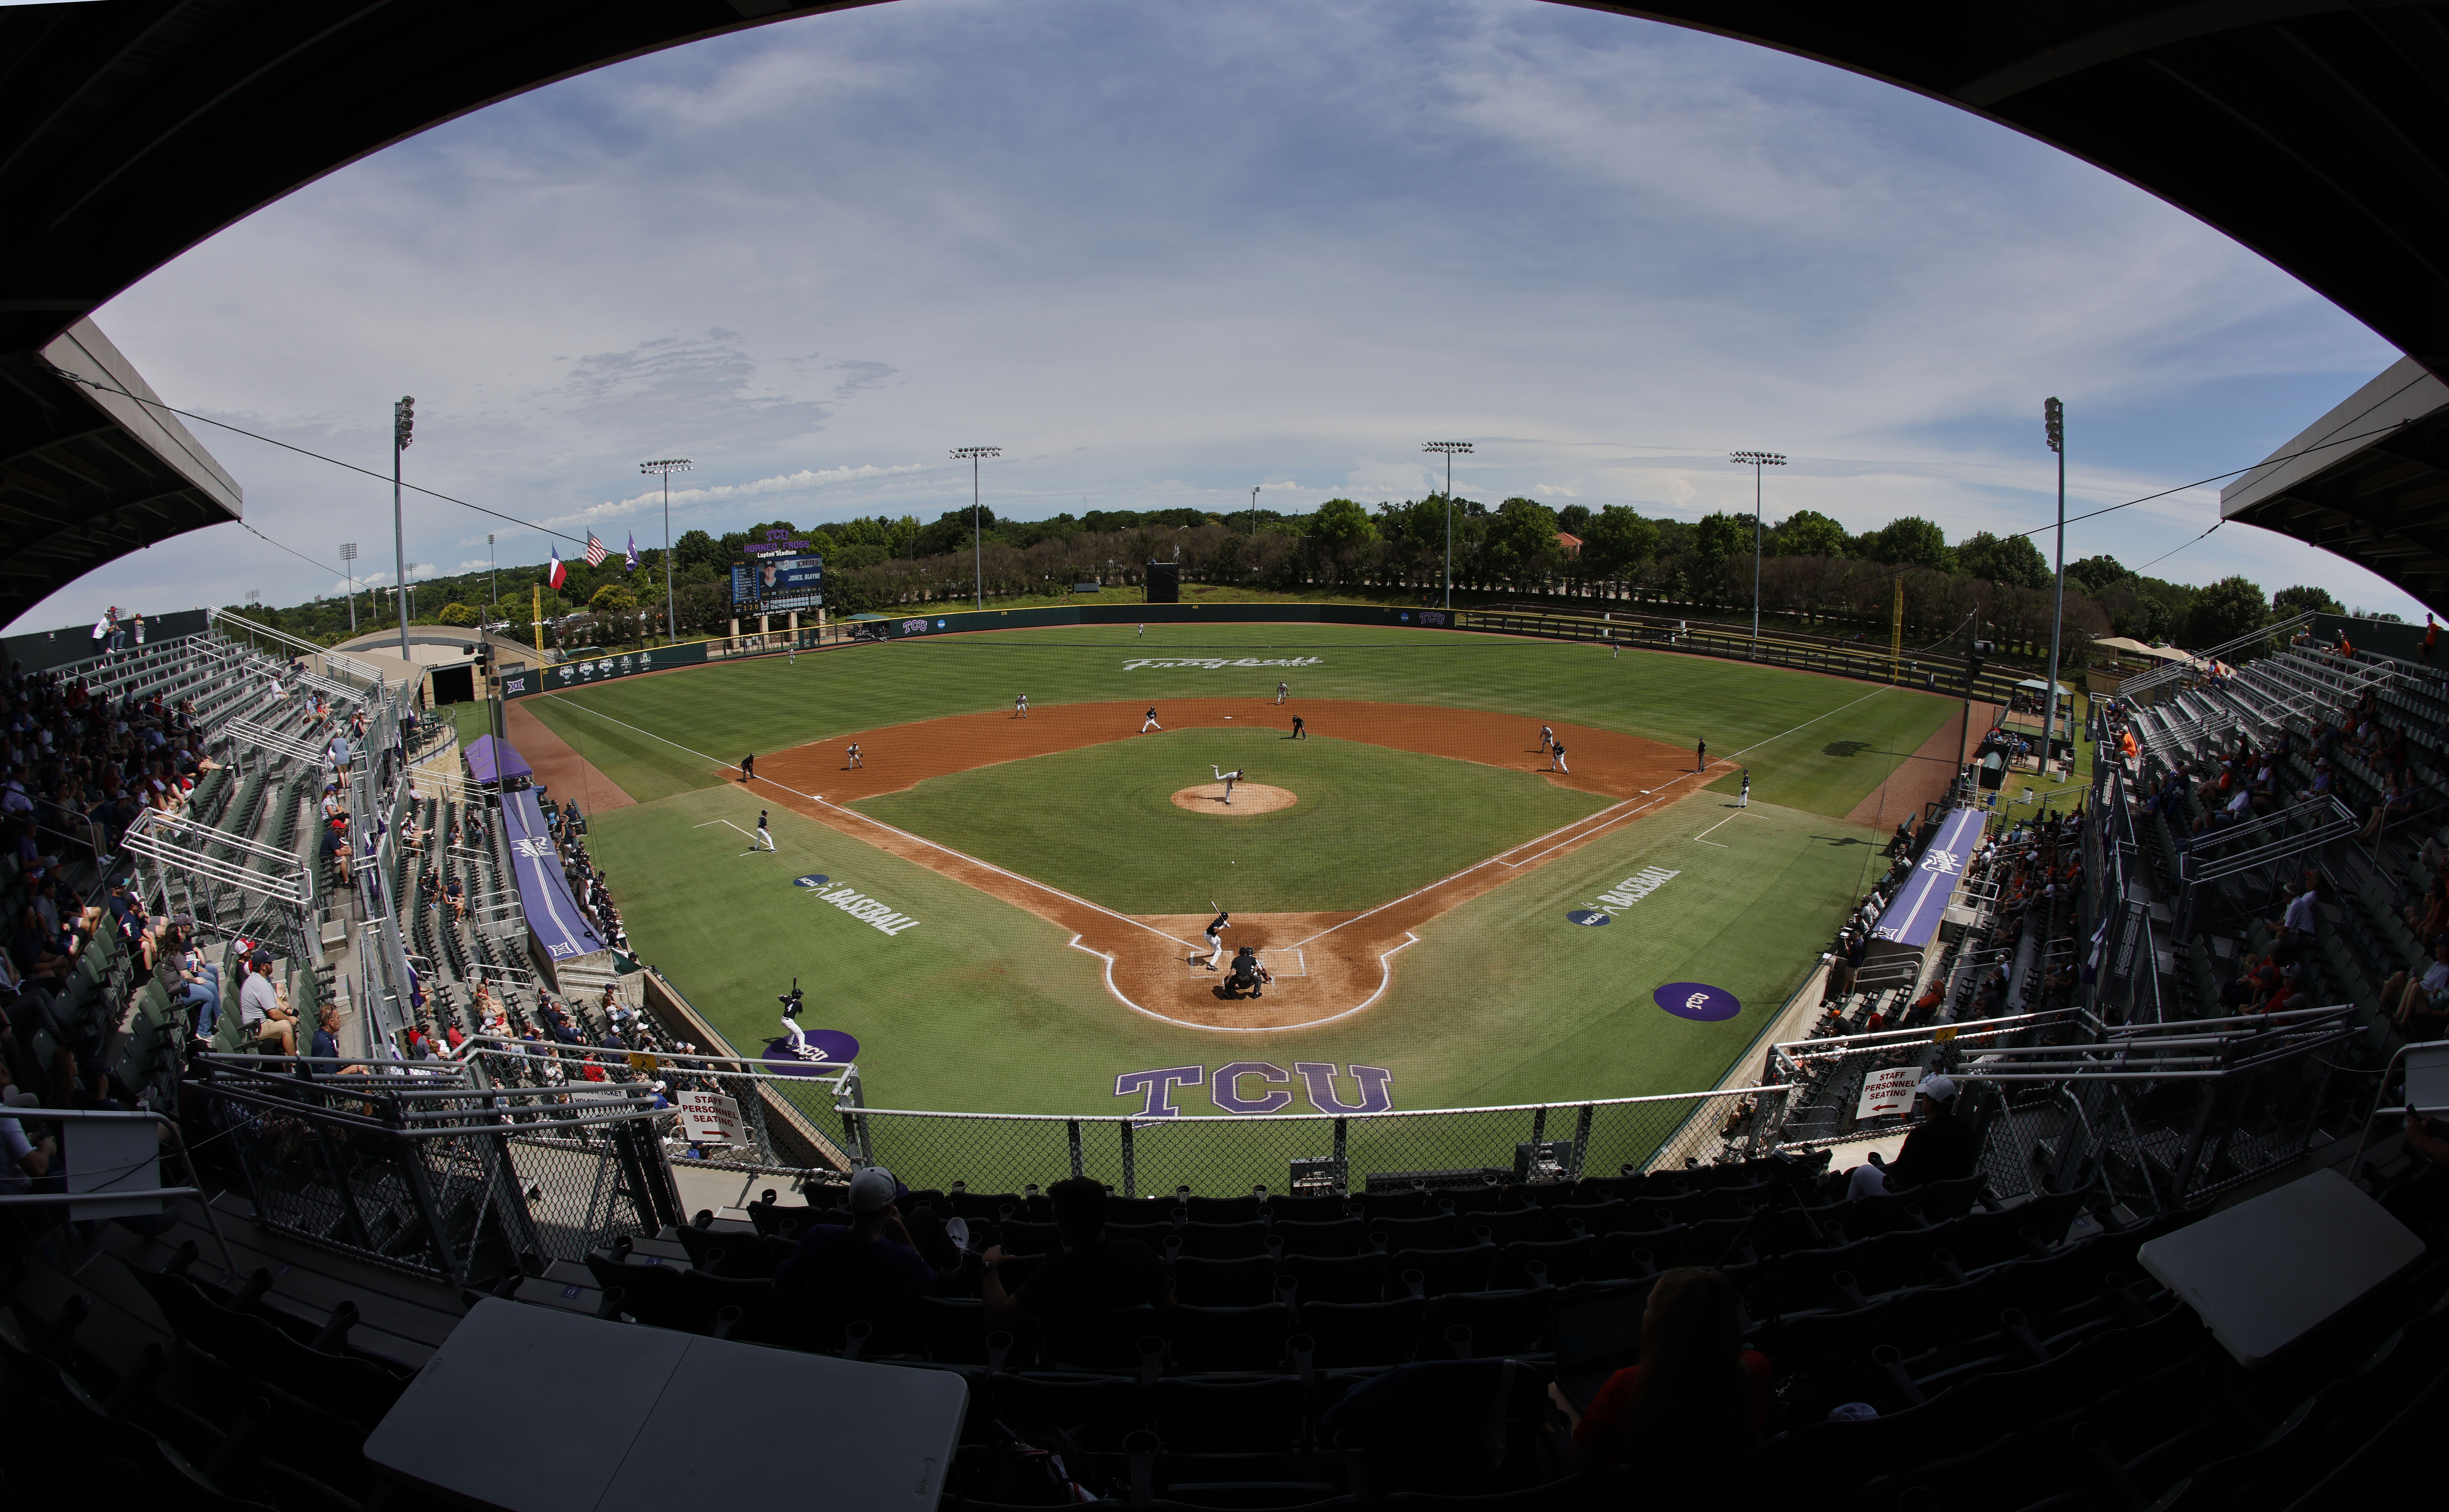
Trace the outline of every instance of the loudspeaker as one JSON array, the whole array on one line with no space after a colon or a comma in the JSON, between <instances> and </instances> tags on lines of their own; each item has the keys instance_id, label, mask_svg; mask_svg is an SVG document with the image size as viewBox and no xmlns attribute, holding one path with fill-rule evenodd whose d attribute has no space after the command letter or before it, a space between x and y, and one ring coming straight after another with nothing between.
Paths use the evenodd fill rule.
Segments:
<instances>
[{"instance_id":1,"label":"loudspeaker","mask_svg":"<svg viewBox=\"0 0 2449 1512\"><path fill-rule=\"evenodd\" d=\"M1169 562L1149 562L1146 571L1146 602L1151 603L1177 603L1181 602L1179 563Z\"/></svg>"}]
</instances>

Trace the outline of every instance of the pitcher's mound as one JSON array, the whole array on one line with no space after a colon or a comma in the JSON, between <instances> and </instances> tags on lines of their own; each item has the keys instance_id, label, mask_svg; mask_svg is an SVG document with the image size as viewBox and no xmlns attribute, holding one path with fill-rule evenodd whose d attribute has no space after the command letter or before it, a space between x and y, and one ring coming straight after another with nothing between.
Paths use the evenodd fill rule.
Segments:
<instances>
[{"instance_id":1,"label":"pitcher's mound","mask_svg":"<svg viewBox=\"0 0 2449 1512\"><path fill-rule=\"evenodd\" d=\"M1191 812L1230 816L1242 816L1270 812L1293 806L1298 800L1295 794L1276 786L1246 782L1235 783L1229 806L1224 800L1226 788L1220 781L1184 788L1171 794L1172 804Z\"/></svg>"}]
</instances>

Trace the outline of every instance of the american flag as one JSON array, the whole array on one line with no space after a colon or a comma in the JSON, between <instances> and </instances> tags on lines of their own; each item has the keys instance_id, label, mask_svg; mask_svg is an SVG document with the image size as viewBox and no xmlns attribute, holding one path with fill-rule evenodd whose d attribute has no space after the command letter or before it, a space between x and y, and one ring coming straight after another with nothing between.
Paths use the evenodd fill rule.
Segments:
<instances>
[{"instance_id":1,"label":"american flag","mask_svg":"<svg viewBox=\"0 0 2449 1512\"><path fill-rule=\"evenodd\" d=\"M608 548L591 532L587 543L586 559L590 567L601 565L608 553Z\"/></svg>"},{"instance_id":2,"label":"american flag","mask_svg":"<svg viewBox=\"0 0 2449 1512\"><path fill-rule=\"evenodd\" d=\"M628 537L625 565L626 570L633 571L641 565L634 538L634 531Z\"/></svg>"}]
</instances>

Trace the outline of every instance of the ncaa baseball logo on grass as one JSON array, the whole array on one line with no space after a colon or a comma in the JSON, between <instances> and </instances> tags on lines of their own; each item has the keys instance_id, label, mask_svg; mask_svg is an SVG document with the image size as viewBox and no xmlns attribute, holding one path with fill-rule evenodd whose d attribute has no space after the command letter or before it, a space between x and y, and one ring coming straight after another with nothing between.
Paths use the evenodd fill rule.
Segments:
<instances>
[{"instance_id":1,"label":"ncaa baseball logo on grass","mask_svg":"<svg viewBox=\"0 0 2449 1512\"><path fill-rule=\"evenodd\" d=\"M920 922L874 898L863 895L847 885L820 894L820 900L831 904L855 918L889 935L897 935ZM793 886L812 890L823 888L829 879L820 873L794 878Z\"/></svg>"},{"instance_id":2,"label":"ncaa baseball logo on grass","mask_svg":"<svg viewBox=\"0 0 2449 1512\"><path fill-rule=\"evenodd\" d=\"M1599 895L1592 907L1568 910L1565 916L1573 925L1588 927L1603 926L1610 921L1615 909L1631 907L1679 874L1679 871L1651 867L1621 881L1611 890Z\"/></svg>"}]
</instances>

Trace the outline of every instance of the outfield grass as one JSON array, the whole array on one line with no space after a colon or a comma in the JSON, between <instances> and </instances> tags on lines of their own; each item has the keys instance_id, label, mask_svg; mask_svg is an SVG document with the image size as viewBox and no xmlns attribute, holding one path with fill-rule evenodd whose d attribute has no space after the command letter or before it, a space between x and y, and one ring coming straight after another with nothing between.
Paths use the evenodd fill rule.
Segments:
<instances>
[{"instance_id":1,"label":"outfield grass","mask_svg":"<svg viewBox=\"0 0 2449 1512\"><path fill-rule=\"evenodd\" d=\"M1220 906L1239 911L1356 910L1404 893L1608 806L1606 796L1556 787L1539 775L1327 737L1291 741L1271 731L1185 730L1162 733L932 778L910 790L852 804L878 819L1128 914L1190 913ZM1291 790L1300 799L1292 808L1245 816L1186 812L1169 801L1175 790L1207 781L1216 769L1247 769L1252 779Z\"/></svg>"},{"instance_id":2,"label":"outfield grass","mask_svg":"<svg viewBox=\"0 0 2449 1512\"><path fill-rule=\"evenodd\" d=\"M1423 631L1290 624L1217 626L1080 627L856 645L799 658L742 660L530 698L524 704L642 803L719 782L711 763L913 720L1005 707L1022 691L1039 707L1069 701L1271 694L1279 677L1290 679L1296 696L1381 700L1494 711L1533 721L1569 720L1687 747L1706 737L1712 756L1742 759L1754 770L1756 799L1842 817L1961 707L1948 698L1774 668L1663 652L1629 652L1613 660L1600 646ZM1321 664L1298 669L1126 666L1132 659L1261 655L1319 657Z\"/></svg>"}]
</instances>

